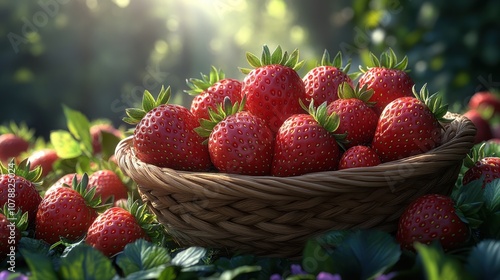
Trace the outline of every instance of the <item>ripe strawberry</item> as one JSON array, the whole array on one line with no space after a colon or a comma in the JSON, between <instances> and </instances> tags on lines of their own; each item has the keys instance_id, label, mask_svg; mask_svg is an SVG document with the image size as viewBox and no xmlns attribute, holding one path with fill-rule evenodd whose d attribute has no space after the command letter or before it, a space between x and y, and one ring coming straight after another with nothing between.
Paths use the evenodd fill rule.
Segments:
<instances>
[{"instance_id":1,"label":"ripe strawberry","mask_svg":"<svg viewBox=\"0 0 500 280\"><path fill-rule=\"evenodd\" d=\"M276 137L272 167L272 175L277 176L294 176L314 172L333 170L337 169L341 152L337 140L341 140L341 137L332 133L337 130L339 123L339 117L334 113L327 115L326 110L327 110L326 103L322 104L316 109L311 101L308 111L310 114L296 114L291 116L283 123L278 132Z\"/></svg>"},{"instance_id":2,"label":"ripe strawberry","mask_svg":"<svg viewBox=\"0 0 500 280\"><path fill-rule=\"evenodd\" d=\"M488 110L492 110L490 117L492 117L497 114L500 114L500 97L496 93L489 91L481 91L474 93L468 103L469 110L481 111Z\"/></svg>"},{"instance_id":3,"label":"ripe strawberry","mask_svg":"<svg viewBox=\"0 0 500 280\"><path fill-rule=\"evenodd\" d=\"M0 205L10 204L17 209L21 209L23 212L27 212L30 226L34 225L36 213L39 205L42 199L37 189L37 185L41 177L41 169L37 168L31 171L28 163L24 161L17 166L12 159L7 167L1 165L0 186Z\"/></svg>"},{"instance_id":4,"label":"ripe strawberry","mask_svg":"<svg viewBox=\"0 0 500 280\"><path fill-rule=\"evenodd\" d=\"M465 164L470 166L464 174L462 181L464 186L471 182L475 180L481 179L483 180L482 187L484 188L486 184L494 180L495 179L500 178L500 157L484 157L477 160L471 165Z\"/></svg>"},{"instance_id":5,"label":"ripe strawberry","mask_svg":"<svg viewBox=\"0 0 500 280\"><path fill-rule=\"evenodd\" d=\"M134 130L133 145L137 158L141 161L161 167L166 167L178 170L201 171L208 170L211 166L210 158L207 146L203 144L203 138L196 133L193 129L199 126L198 120L192 115L188 109L179 105L171 104L167 104L170 97L170 87L165 90L163 87L156 101L148 91L144 92L142 105L142 109L132 108L126 109L127 117L123 119L127 123L136 125Z\"/></svg>"},{"instance_id":6,"label":"ripe strawberry","mask_svg":"<svg viewBox=\"0 0 500 280\"><path fill-rule=\"evenodd\" d=\"M338 91L339 98L328 105L327 110L328 114L335 112L339 117L340 123L336 133L341 134L347 134L345 146L347 148L359 145L369 145L373 139L377 125L378 116L372 108L373 104L371 103L367 103L373 93L373 90L367 90L364 88L360 90L358 86L354 89L347 83L342 83Z\"/></svg>"},{"instance_id":7,"label":"ripe strawberry","mask_svg":"<svg viewBox=\"0 0 500 280\"><path fill-rule=\"evenodd\" d=\"M389 48L386 52L382 53L379 60L372 52L370 55L371 59L371 63L364 67L359 66L362 73L358 82L361 89L366 85L368 89L373 89L374 93L369 102L375 102L374 109L377 114L381 113L387 104L399 97L412 97L412 87L414 86L414 82L407 72L408 57L406 56L399 62L393 50Z\"/></svg>"},{"instance_id":8,"label":"ripe strawberry","mask_svg":"<svg viewBox=\"0 0 500 280\"><path fill-rule=\"evenodd\" d=\"M326 101L328 105L339 97L337 92L339 87L342 83L346 82L352 86L353 84L351 79L347 73L350 67L350 62L345 66L343 66L341 52L339 52L331 62L330 56L327 50L325 50L321 61L319 65L312 69L305 75L303 79L305 86L306 96L305 100L309 102L313 100L316 107Z\"/></svg>"},{"instance_id":9,"label":"ripe strawberry","mask_svg":"<svg viewBox=\"0 0 500 280\"><path fill-rule=\"evenodd\" d=\"M48 174L53 171L53 165L59 158L55 150L53 149L47 148L45 149L37 150L32 153L29 157L28 160L32 169L38 166L41 166L42 170L42 175L40 176L44 177Z\"/></svg>"},{"instance_id":10,"label":"ripe strawberry","mask_svg":"<svg viewBox=\"0 0 500 280\"><path fill-rule=\"evenodd\" d=\"M401 97L389 103L380 116L378 122L374 137L372 144L372 148L377 152L382 162L387 162L426 152L440 145L441 141L441 133L442 127L440 122L448 122L452 120L443 117L447 112L447 105L442 105L441 97L436 93L430 96L424 84L419 94L413 89L415 97Z\"/></svg>"},{"instance_id":11,"label":"ripe strawberry","mask_svg":"<svg viewBox=\"0 0 500 280\"><path fill-rule=\"evenodd\" d=\"M190 90L185 91L189 94L195 96L191 104L190 111L197 120L204 119L209 119L208 109L216 110L218 104L223 103L225 97L229 97L232 103L241 102L242 97L241 92L241 82L235 79L225 78L225 74L222 70L218 70L212 66L209 76L202 74L202 79L198 79L192 78L187 81Z\"/></svg>"},{"instance_id":12,"label":"ripe strawberry","mask_svg":"<svg viewBox=\"0 0 500 280\"><path fill-rule=\"evenodd\" d=\"M119 207L111 207L97 217L88 229L86 239L86 243L101 251L106 256L111 257L122 251L126 245L133 242L138 239L151 240L147 226L153 221L153 216L146 211L146 204L139 205L136 201L129 210Z\"/></svg>"},{"instance_id":13,"label":"ripe strawberry","mask_svg":"<svg viewBox=\"0 0 500 280\"><path fill-rule=\"evenodd\" d=\"M492 129L489 122L485 119L482 116L477 110L471 109L464 113L463 116L467 117L475 126L476 128L476 134L474 142L476 144L486 141L493 138L493 134Z\"/></svg>"},{"instance_id":14,"label":"ripe strawberry","mask_svg":"<svg viewBox=\"0 0 500 280\"><path fill-rule=\"evenodd\" d=\"M90 188L95 187L95 194L101 197L101 202L103 203L107 202L111 198L115 201L128 198L128 190L127 186L123 183L119 176L112 170L99 170L93 173L89 177L89 181L87 186L87 190L90 190Z\"/></svg>"},{"instance_id":15,"label":"ripe strawberry","mask_svg":"<svg viewBox=\"0 0 500 280\"><path fill-rule=\"evenodd\" d=\"M85 173L79 183L75 178L72 183L72 187L59 187L44 196L38 208L36 215L36 222L35 237L44 241L50 244L54 244L62 238L68 239L70 241L76 241L85 234L88 228L97 216L96 208L100 203L100 198L94 198L95 189L88 191L86 189L88 181L88 177Z\"/></svg>"},{"instance_id":16,"label":"ripe strawberry","mask_svg":"<svg viewBox=\"0 0 500 280\"><path fill-rule=\"evenodd\" d=\"M413 242L419 242L425 244L429 244L434 240L439 240L444 250L452 249L463 244L469 239L470 231L466 223L461 220L456 211L453 199L447 196L438 194L428 194L420 197L411 203L400 217L399 223L396 235L396 239L402 248L413 250Z\"/></svg>"},{"instance_id":17,"label":"ripe strawberry","mask_svg":"<svg viewBox=\"0 0 500 280\"><path fill-rule=\"evenodd\" d=\"M247 52L247 59L249 63L255 69L240 69L242 73L247 74L242 83L242 95L246 95L246 102L245 109L254 115L261 118L267 123L273 132L277 132L282 123L291 115L304 112L298 101L306 98L304 83L296 71L303 65L303 61L298 62L299 53L297 49L290 55L286 52L282 53L282 49L279 45L271 55L267 46L263 46L262 60L253 54Z\"/></svg>"},{"instance_id":18,"label":"ripe strawberry","mask_svg":"<svg viewBox=\"0 0 500 280\"><path fill-rule=\"evenodd\" d=\"M344 152L339 162L339 170L358 167L366 167L379 165L381 163L379 157L374 150L367 146L358 145L351 147Z\"/></svg>"},{"instance_id":19,"label":"ripe strawberry","mask_svg":"<svg viewBox=\"0 0 500 280\"><path fill-rule=\"evenodd\" d=\"M25 124L18 125L14 123L11 123L7 126L0 126L0 162L7 165L11 158L16 158L22 154L23 152L27 151L31 144L30 138L31 140L33 137L34 131L27 128Z\"/></svg>"},{"instance_id":20,"label":"ripe strawberry","mask_svg":"<svg viewBox=\"0 0 500 280\"><path fill-rule=\"evenodd\" d=\"M215 167L221 172L252 175L269 175L271 170L274 142L274 135L265 122L260 118L247 111L241 111L244 106L245 99L240 103L236 102L233 106L230 100L226 97L224 104L219 104L217 112L210 112L211 118L201 122L201 127L196 130L202 137L209 137L207 142L211 160Z\"/></svg>"},{"instance_id":21,"label":"ripe strawberry","mask_svg":"<svg viewBox=\"0 0 500 280\"><path fill-rule=\"evenodd\" d=\"M4 205L3 208L0 208L0 261L8 255L6 254L15 254L18 245L22 235L22 232L27 229L28 223L28 219L27 212L23 213L20 209L16 211L9 209L7 205Z\"/></svg>"},{"instance_id":22,"label":"ripe strawberry","mask_svg":"<svg viewBox=\"0 0 500 280\"><path fill-rule=\"evenodd\" d=\"M92 141L93 152L94 154L98 154L102 152L102 133L106 133L114 135L117 139L122 139L123 137L123 133L118 129L111 124L107 123L97 123L90 126L90 133Z\"/></svg>"},{"instance_id":23,"label":"ripe strawberry","mask_svg":"<svg viewBox=\"0 0 500 280\"><path fill-rule=\"evenodd\" d=\"M49 187L48 188L45 192L45 195L47 195L51 192L57 188L67 186L72 186L72 183L75 176L76 176L77 183L81 181L82 176L80 174L74 173L68 173L70 174L66 174L61 177Z\"/></svg>"}]
</instances>

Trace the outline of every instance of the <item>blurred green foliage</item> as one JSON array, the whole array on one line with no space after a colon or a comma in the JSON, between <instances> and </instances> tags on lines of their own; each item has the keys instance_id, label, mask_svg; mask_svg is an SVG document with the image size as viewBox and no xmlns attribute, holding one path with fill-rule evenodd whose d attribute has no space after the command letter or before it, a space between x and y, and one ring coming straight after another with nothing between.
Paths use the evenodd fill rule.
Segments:
<instances>
[{"instance_id":1,"label":"blurred green foliage","mask_svg":"<svg viewBox=\"0 0 500 280\"><path fill-rule=\"evenodd\" d=\"M274 0L147 0L53 0L25 1L0 1L0 66L0 124L10 121L25 122L40 135L48 135L50 130L65 127L61 103L83 112L91 119L106 118L121 126L125 107L133 106L140 100L143 90L148 89L155 95L163 85L170 85L174 93L174 102L188 106L192 97L182 92L187 88L185 80L209 72L211 65L222 68L228 77L243 79L237 67L246 67L245 52L260 53L263 43L273 48L279 44L286 50L298 48L307 62L302 74L315 65L326 48L333 54L340 50L353 61L353 71L370 49L378 54L390 45L400 57L406 53L410 59L411 74L419 85L427 82L431 91L445 91L448 101L461 107L475 90L500 84L498 65L500 60L499 23L496 14L500 7L499 1L454 1L452 5L441 1L357 0L330 1L326 0L296 1Z\"/></svg>"}]
</instances>

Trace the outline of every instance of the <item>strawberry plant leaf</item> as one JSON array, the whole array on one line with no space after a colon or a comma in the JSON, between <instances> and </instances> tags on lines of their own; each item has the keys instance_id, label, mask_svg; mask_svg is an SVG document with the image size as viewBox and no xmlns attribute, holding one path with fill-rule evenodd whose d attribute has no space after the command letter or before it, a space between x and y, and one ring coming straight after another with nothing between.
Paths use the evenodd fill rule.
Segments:
<instances>
[{"instance_id":1,"label":"strawberry plant leaf","mask_svg":"<svg viewBox=\"0 0 500 280\"><path fill-rule=\"evenodd\" d=\"M500 179L497 179L485 185L484 192L484 203L485 205L483 213L484 217L484 222L481 227L482 232L486 237L493 238L500 238Z\"/></svg>"},{"instance_id":2,"label":"strawberry plant leaf","mask_svg":"<svg viewBox=\"0 0 500 280\"><path fill-rule=\"evenodd\" d=\"M102 131L101 134L102 154L104 158L108 158L114 155L115 150L117 146L121 139L112 133L104 131Z\"/></svg>"},{"instance_id":3,"label":"strawberry plant leaf","mask_svg":"<svg viewBox=\"0 0 500 280\"><path fill-rule=\"evenodd\" d=\"M68 129L75 138L80 141L83 148L82 151L88 155L91 155L93 150L92 145L92 139L90 133L90 123L85 115L64 105L63 106L64 114L66 118Z\"/></svg>"},{"instance_id":4,"label":"strawberry plant leaf","mask_svg":"<svg viewBox=\"0 0 500 280\"><path fill-rule=\"evenodd\" d=\"M110 259L105 256L100 252L87 244L82 243L70 250L65 257L61 257L61 260L59 273L62 279L73 279L77 280L92 279L113 279L116 273ZM56 279L54 278L44 278L47 279Z\"/></svg>"},{"instance_id":5,"label":"strawberry plant leaf","mask_svg":"<svg viewBox=\"0 0 500 280\"><path fill-rule=\"evenodd\" d=\"M468 257L465 265L465 269L476 279L500 279L500 241L496 240L483 240L474 247L471 251Z\"/></svg>"},{"instance_id":6,"label":"strawberry plant leaf","mask_svg":"<svg viewBox=\"0 0 500 280\"><path fill-rule=\"evenodd\" d=\"M246 265L248 266L242 266L231 270L227 270L220 274L220 276L214 279L224 280L239 279L238 277L244 274L247 274L257 272L261 270L260 266L252 266Z\"/></svg>"},{"instance_id":7,"label":"strawberry plant leaf","mask_svg":"<svg viewBox=\"0 0 500 280\"><path fill-rule=\"evenodd\" d=\"M423 267L423 271L425 276L425 279L430 280L453 279L471 279L470 275L464 270L459 261L446 254L435 246L430 246L424 245L420 243L416 243L414 246L418 254L419 259Z\"/></svg>"},{"instance_id":8,"label":"strawberry plant leaf","mask_svg":"<svg viewBox=\"0 0 500 280\"><path fill-rule=\"evenodd\" d=\"M50 258L48 258L46 253L42 253L37 251L33 251L28 248L24 247L20 247L19 251L28 265L29 270L31 274L30 279L38 280L51 279L58 279L58 277L52 262Z\"/></svg>"},{"instance_id":9,"label":"strawberry plant leaf","mask_svg":"<svg viewBox=\"0 0 500 280\"><path fill-rule=\"evenodd\" d=\"M124 274L127 275L137 272L159 267L163 270L163 266L168 263L171 259L167 249L166 248L157 246L143 239L138 240L125 246L123 253L119 255L116 260L117 265L121 268Z\"/></svg>"},{"instance_id":10,"label":"strawberry plant leaf","mask_svg":"<svg viewBox=\"0 0 500 280\"><path fill-rule=\"evenodd\" d=\"M50 133L50 139L51 143L56 151L58 157L62 159L66 159L75 158L82 154L82 150L79 144L68 131L61 130L57 130Z\"/></svg>"},{"instance_id":11,"label":"strawberry plant leaf","mask_svg":"<svg viewBox=\"0 0 500 280\"><path fill-rule=\"evenodd\" d=\"M192 266L200 263L207 253L206 249L202 247L197 247L193 246L195 247L190 247L184 250L179 252L172 260L172 264L177 266L186 267Z\"/></svg>"}]
</instances>

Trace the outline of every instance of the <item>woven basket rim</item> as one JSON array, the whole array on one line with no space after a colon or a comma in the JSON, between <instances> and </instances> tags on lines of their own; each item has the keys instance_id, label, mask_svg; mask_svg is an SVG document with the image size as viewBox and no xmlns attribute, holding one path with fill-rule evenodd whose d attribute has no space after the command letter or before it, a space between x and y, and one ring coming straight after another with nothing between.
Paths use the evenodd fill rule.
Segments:
<instances>
[{"instance_id":1,"label":"woven basket rim","mask_svg":"<svg viewBox=\"0 0 500 280\"><path fill-rule=\"evenodd\" d=\"M141 185L153 188L164 187L167 180L171 186L181 186L180 192L198 192L202 189L207 196L211 190L209 185L221 180L234 183L234 187L225 188L218 187L217 195L225 194L238 196L253 195L262 192L268 195L277 195L276 199L281 195L320 195L325 192L342 191L337 188L332 190L328 183L333 180L337 183L354 184L364 189L371 188L387 187L387 179L403 176L407 169L425 171L432 175L436 168L449 165L450 160L454 162L463 159L473 145L476 130L471 121L462 115L448 112L447 117L453 116L455 119L450 123L444 124L443 138L448 140L436 148L425 153L381 164L377 166L318 172L289 177L263 176L258 176L212 172L203 172L181 171L145 163L139 160L134 154L132 143L133 136L126 137L117 145L115 154L119 166L135 181ZM193 190L182 185L192 185ZM303 181L303 185L297 185L297 181Z\"/></svg>"}]
</instances>

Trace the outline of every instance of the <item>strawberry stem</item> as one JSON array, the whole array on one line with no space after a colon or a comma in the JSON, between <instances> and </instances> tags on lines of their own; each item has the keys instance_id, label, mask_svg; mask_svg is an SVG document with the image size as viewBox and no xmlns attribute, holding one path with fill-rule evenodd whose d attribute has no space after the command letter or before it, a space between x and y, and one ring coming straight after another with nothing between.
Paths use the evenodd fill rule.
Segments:
<instances>
[{"instance_id":1,"label":"strawberry stem","mask_svg":"<svg viewBox=\"0 0 500 280\"><path fill-rule=\"evenodd\" d=\"M163 85L158 96L156 100L148 90L144 90L141 108L129 108L125 109L127 116L122 119L126 123L134 125L139 123L140 121L148 112L162 104L167 104L169 100L171 95L171 90L168 86L166 90Z\"/></svg>"},{"instance_id":2,"label":"strawberry stem","mask_svg":"<svg viewBox=\"0 0 500 280\"><path fill-rule=\"evenodd\" d=\"M212 66L210 72L208 76L202 73L201 74L202 78L200 79L192 78L185 81L190 89L190 90L183 91L191 95L196 95L201 93L217 82L225 78L225 74L222 70L218 69L214 66Z\"/></svg>"},{"instance_id":3,"label":"strawberry stem","mask_svg":"<svg viewBox=\"0 0 500 280\"><path fill-rule=\"evenodd\" d=\"M297 71L304 65L304 61L299 61L299 50L295 49L290 55L285 51L284 53L280 45L278 45L275 50L271 53L268 46L264 45L260 60L255 54L248 52L246 53L246 57L248 64L254 68L258 68L267 65L279 64L293 69ZM239 68L242 73L247 74L253 70L249 68Z\"/></svg>"}]
</instances>

